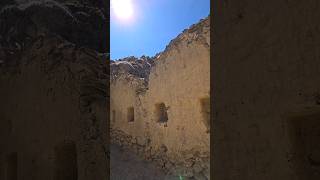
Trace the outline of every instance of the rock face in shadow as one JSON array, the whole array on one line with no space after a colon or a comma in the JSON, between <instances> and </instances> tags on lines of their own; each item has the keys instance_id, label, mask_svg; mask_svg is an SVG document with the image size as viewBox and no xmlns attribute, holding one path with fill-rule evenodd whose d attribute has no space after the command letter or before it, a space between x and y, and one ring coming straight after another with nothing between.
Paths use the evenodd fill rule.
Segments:
<instances>
[{"instance_id":1,"label":"rock face in shadow","mask_svg":"<svg viewBox=\"0 0 320 180\"><path fill-rule=\"evenodd\" d=\"M130 149L141 157L157 164L158 168L169 174L178 175L192 179L210 179L210 147L210 78L210 70L209 66L210 60L210 17L207 17L196 24L185 30L173 40L169 44L164 51L149 59L142 60L134 57L130 57L116 61L111 63L110 104L110 109L111 117L110 121L111 133L111 142Z\"/></svg>"},{"instance_id":2,"label":"rock face in shadow","mask_svg":"<svg viewBox=\"0 0 320 180\"><path fill-rule=\"evenodd\" d=\"M0 12L0 31L1 45L17 49L25 49L32 39L42 33L51 32L79 46L93 49L99 52L104 52L108 49L107 32L107 9L103 6L99 6L99 3L90 3L90 1L62 1L60 2L52 0L33 0L29 1L22 1L19 3L12 3L12 2L2 6Z\"/></svg>"},{"instance_id":3,"label":"rock face in shadow","mask_svg":"<svg viewBox=\"0 0 320 180\"><path fill-rule=\"evenodd\" d=\"M2 102L0 109L0 145L1 149L0 158L0 180L16 175L18 179L32 180L55 179L85 180L90 179L108 179L108 131L107 127L108 117L107 113L108 103L107 93L109 76L105 54L97 52L103 50L102 41L100 35L90 37L93 32L89 29L78 31L82 23L91 23L90 21L80 20L78 13L86 13L86 18L92 18L92 23L99 23L103 14L98 15L101 10L94 6L84 7L81 3L69 5L70 2L61 3L53 1L32 1L25 3L18 3L1 8L0 19L0 98ZM67 34L73 31L77 33L74 37ZM79 38L84 33L87 40ZM69 22L76 22L75 26ZM50 17L57 17L52 19L48 21Z\"/></svg>"}]
</instances>

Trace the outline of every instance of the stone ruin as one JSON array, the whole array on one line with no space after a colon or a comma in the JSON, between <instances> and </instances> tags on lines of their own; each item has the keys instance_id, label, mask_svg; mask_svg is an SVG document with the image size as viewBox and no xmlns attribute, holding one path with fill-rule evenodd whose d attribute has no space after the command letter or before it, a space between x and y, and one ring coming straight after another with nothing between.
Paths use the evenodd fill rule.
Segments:
<instances>
[{"instance_id":1,"label":"stone ruin","mask_svg":"<svg viewBox=\"0 0 320 180\"><path fill-rule=\"evenodd\" d=\"M115 61L111 61L110 70L111 70L110 95L110 130L111 142L132 150L146 160L153 161L164 171L169 174L180 175L191 178L200 179L210 179L210 59L210 16L182 32L178 37L171 41L164 51L153 57L146 57L144 56L140 58L130 57Z\"/></svg>"},{"instance_id":2,"label":"stone ruin","mask_svg":"<svg viewBox=\"0 0 320 180\"><path fill-rule=\"evenodd\" d=\"M108 106L107 87L109 78L106 57L103 53L107 47L106 41L102 41L106 33L106 28L105 10L90 1L65 1L35 0L33 1L1 1L0 14L0 97L1 101L0 110L0 180L11 180L17 179L30 180L42 180L46 179L67 180L107 179L109 175L108 168L108 120L107 112Z\"/></svg>"},{"instance_id":3,"label":"stone ruin","mask_svg":"<svg viewBox=\"0 0 320 180\"><path fill-rule=\"evenodd\" d=\"M0 114L0 179L8 179L41 180L46 179L67 180L105 179L109 178L108 165L108 129L110 121L110 132L112 142L133 149L144 158L156 162L165 172L201 179L209 179L209 142L210 130L209 115L209 51L210 45L209 28L209 17L186 30L168 45L165 51L153 57L142 57L138 59L131 57L120 61L110 62L111 75L108 74L107 55L102 53L108 48L107 41L101 41L106 35L106 14L109 10L97 7L105 7L95 1L87 0L77 1L31 0L7 1L0 1L0 97L1 101ZM106 92L110 78L110 98ZM110 108L110 117L106 113Z\"/></svg>"}]
</instances>

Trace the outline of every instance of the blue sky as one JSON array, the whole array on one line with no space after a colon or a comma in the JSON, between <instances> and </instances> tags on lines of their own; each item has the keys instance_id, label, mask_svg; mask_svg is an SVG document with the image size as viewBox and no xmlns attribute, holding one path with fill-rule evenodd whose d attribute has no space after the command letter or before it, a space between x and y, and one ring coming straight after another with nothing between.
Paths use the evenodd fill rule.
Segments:
<instances>
[{"instance_id":1,"label":"blue sky","mask_svg":"<svg viewBox=\"0 0 320 180\"><path fill-rule=\"evenodd\" d=\"M199 20L208 16L210 12L210 0L126 0L132 2L133 6L133 14L130 20L124 20L115 15L115 11L111 8L110 35L111 39L110 43L111 47L111 59L113 60L130 56L134 56L139 57L143 55L153 56L157 53L163 51L168 43L184 30L193 24L198 22Z\"/></svg>"}]
</instances>

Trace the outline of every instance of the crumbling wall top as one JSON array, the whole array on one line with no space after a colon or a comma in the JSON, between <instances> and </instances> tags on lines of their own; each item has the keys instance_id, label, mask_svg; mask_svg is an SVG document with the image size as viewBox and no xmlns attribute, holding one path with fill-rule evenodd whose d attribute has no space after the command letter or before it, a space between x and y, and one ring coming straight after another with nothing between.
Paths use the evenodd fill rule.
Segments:
<instances>
[{"instance_id":1,"label":"crumbling wall top","mask_svg":"<svg viewBox=\"0 0 320 180\"><path fill-rule=\"evenodd\" d=\"M194 24L187 29L186 29L174 39L168 45L163 52L158 53L153 57L143 56L139 58L132 56L121 59L114 61L110 61L111 83L116 81L120 79L126 79L129 81L134 81L138 79L143 79L145 83L143 84L147 87L148 86L149 76L152 68L156 65L156 61L161 60L159 61L164 61L165 57L167 56L168 52L174 49L178 49L179 44L184 43L190 43L195 41L209 48L210 46L210 36L208 35L210 32L210 15L204 19L201 19L199 23Z\"/></svg>"}]
</instances>

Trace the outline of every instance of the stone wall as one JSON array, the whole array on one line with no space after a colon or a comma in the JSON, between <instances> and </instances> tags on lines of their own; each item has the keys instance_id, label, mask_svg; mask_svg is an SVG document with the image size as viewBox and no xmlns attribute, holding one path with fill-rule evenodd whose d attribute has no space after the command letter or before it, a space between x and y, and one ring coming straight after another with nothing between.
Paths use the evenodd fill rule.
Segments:
<instances>
[{"instance_id":1,"label":"stone wall","mask_svg":"<svg viewBox=\"0 0 320 180\"><path fill-rule=\"evenodd\" d=\"M213 79L213 132L213 179L234 180L271 180L310 180L319 179L319 148L319 136L314 132L319 132L319 95L320 91L319 76L320 69L319 60L319 1L313 0L308 1L288 0L254 1L248 0L242 1L228 0L216 2L215 6L213 58L211 71Z\"/></svg>"},{"instance_id":2,"label":"stone wall","mask_svg":"<svg viewBox=\"0 0 320 180\"><path fill-rule=\"evenodd\" d=\"M79 3L64 4L48 0L42 0L25 3L13 3L4 7L0 7L0 97L1 101L0 110L0 179L42 180L47 179L58 180L65 179L73 180L102 179L108 179L108 137L107 128L108 116L106 112L108 99L106 92L108 78L106 55L96 52L105 50L102 39L106 32L93 32L89 29L78 30L89 23L98 24L103 16L95 16L100 10L96 7L84 6ZM85 18L97 20L88 22ZM84 33L88 36L80 37ZM69 32L74 32L71 37ZM72 24L66 23L76 21ZM90 35L97 33L94 37ZM81 19L83 15L87 17Z\"/></svg>"},{"instance_id":3,"label":"stone wall","mask_svg":"<svg viewBox=\"0 0 320 180\"><path fill-rule=\"evenodd\" d=\"M127 61L117 61L111 64L111 70L122 66L123 71L117 71L117 74L113 74L110 89L111 102L110 106L111 120L111 133L112 141L129 148L132 148L143 157L150 160L156 161L160 167L170 173L203 179L209 178L210 123L209 122L210 105L209 101L210 97L210 70L209 66L210 60L210 27L209 18L206 18L183 32L167 46L164 52L158 54L151 60L144 60L145 64L151 64L140 71L147 72L147 75L139 75L129 70L137 66ZM130 107L134 109L134 121L128 116ZM144 61L137 59L135 62Z\"/></svg>"},{"instance_id":4,"label":"stone wall","mask_svg":"<svg viewBox=\"0 0 320 180\"><path fill-rule=\"evenodd\" d=\"M45 36L38 39L29 50L23 52L18 62L11 64L4 63L0 68L0 95L3 104L0 109L1 123L0 128L1 134L0 138L3 158L12 153L16 153L18 166L17 173L18 179L51 179L57 176L56 170L62 164L70 164L69 157L74 155L76 161L71 167L77 170L76 174L69 179L87 179L107 179L107 173L107 144L106 103L106 93L105 89L107 77L102 58L98 56L95 51L77 47L54 36ZM57 153L56 149L64 149L64 144L67 148L65 154ZM72 144L76 148L69 153L67 144ZM64 171L61 173L69 173Z\"/></svg>"}]
</instances>

